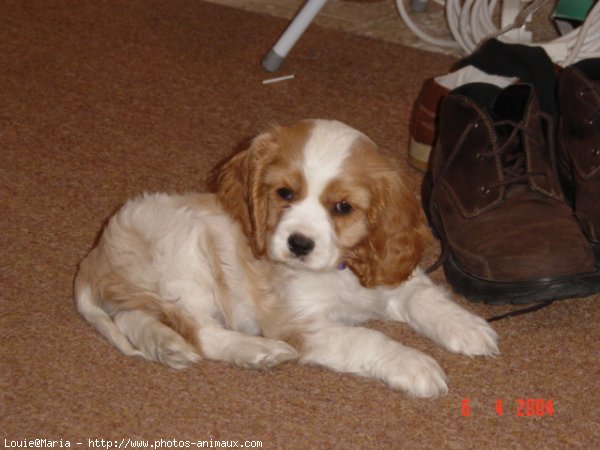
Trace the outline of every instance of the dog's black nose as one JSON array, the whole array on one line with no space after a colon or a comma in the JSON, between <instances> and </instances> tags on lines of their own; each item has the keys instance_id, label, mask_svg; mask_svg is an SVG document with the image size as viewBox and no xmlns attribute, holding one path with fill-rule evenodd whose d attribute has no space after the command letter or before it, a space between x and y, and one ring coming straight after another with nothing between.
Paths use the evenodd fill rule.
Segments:
<instances>
[{"instance_id":1,"label":"dog's black nose","mask_svg":"<svg viewBox=\"0 0 600 450\"><path fill-rule=\"evenodd\" d=\"M288 247L291 252L297 257L305 256L311 252L314 248L315 244L313 240L299 233L295 233L290 235L288 239Z\"/></svg>"}]
</instances>

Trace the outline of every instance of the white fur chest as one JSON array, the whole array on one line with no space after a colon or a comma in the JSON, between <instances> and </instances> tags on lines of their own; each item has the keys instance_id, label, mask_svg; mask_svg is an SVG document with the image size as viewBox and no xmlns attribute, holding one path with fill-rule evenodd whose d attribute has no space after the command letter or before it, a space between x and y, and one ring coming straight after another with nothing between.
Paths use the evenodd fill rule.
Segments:
<instances>
[{"instance_id":1,"label":"white fur chest","mask_svg":"<svg viewBox=\"0 0 600 450\"><path fill-rule=\"evenodd\" d=\"M372 318L374 312L383 300L376 289L367 289L361 286L357 278L349 268L324 272L306 271L299 271L282 265L278 267L282 281L278 287L279 294L287 309L296 319L309 318L314 321L340 322L350 324L355 324L363 322Z\"/></svg>"}]
</instances>

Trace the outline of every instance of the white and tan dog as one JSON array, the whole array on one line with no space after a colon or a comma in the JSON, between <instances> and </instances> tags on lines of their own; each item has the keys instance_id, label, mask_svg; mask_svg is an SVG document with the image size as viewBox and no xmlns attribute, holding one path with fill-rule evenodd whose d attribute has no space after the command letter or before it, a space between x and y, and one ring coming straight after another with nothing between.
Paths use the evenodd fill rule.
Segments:
<instances>
[{"instance_id":1,"label":"white and tan dog","mask_svg":"<svg viewBox=\"0 0 600 450\"><path fill-rule=\"evenodd\" d=\"M336 121L305 120L288 127L277 127L257 137L248 149L234 156L219 172L217 193L180 195L150 194L128 201L108 223L96 247L82 261L74 284L77 310L122 352L161 362L176 369L205 358L251 367L270 367L287 360L320 365L341 371L379 379L414 396L434 396L447 391L445 373L431 357L401 344L372 329L356 326L372 319L403 321L449 351L470 355L492 355L498 353L496 334L485 321L453 303L444 289L433 284L417 265L428 233L418 203L405 184L399 168L377 151L375 143L353 128Z\"/></svg>"}]
</instances>

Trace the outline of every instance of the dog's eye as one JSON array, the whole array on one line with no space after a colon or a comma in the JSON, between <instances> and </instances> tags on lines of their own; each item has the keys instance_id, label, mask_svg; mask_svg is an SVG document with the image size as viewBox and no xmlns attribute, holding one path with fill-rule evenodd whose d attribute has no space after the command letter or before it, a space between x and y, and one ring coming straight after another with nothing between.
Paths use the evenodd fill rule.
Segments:
<instances>
[{"instance_id":1,"label":"dog's eye","mask_svg":"<svg viewBox=\"0 0 600 450\"><path fill-rule=\"evenodd\" d=\"M294 198L294 193L291 189L284 187L283 188L279 188L276 192L279 197L284 200L289 202L293 200Z\"/></svg>"},{"instance_id":2,"label":"dog's eye","mask_svg":"<svg viewBox=\"0 0 600 450\"><path fill-rule=\"evenodd\" d=\"M352 212L353 210L352 206L348 203L346 201L342 201L335 204L333 209L333 213L336 215L346 215Z\"/></svg>"}]
</instances>

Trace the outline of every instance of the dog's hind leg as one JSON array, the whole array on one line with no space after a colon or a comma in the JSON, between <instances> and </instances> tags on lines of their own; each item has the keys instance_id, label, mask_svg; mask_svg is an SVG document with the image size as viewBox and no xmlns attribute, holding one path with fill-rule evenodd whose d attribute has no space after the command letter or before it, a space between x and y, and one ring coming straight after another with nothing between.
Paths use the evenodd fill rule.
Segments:
<instances>
[{"instance_id":1,"label":"dog's hind leg","mask_svg":"<svg viewBox=\"0 0 600 450\"><path fill-rule=\"evenodd\" d=\"M140 350L146 359L157 361L176 369L180 369L200 360L198 349L172 328L163 323L154 315L143 310L132 309L117 312L114 317L114 321L119 330Z\"/></svg>"},{"instance_id":2,"label":"dog's hind leg","mask_svg":"<svg viewBox=\"0 0 600 450\"><path fill-rule=\"evenodd\" d=\"M200 277L196 277L193 282L178 282L169 284L169 297L176 298L188 317L192 318L196 329L197 346L201 351L202 356L208 359L230 363L249 368L268 368L288 360L296 359L298 355L295 349L283 341L264 337L259 335L262 331L256 319L252 301L244 294L240 294L241 287L234 291L230 290L230 281L221 269L227 263L213 264L211 278L203 281ZM214 253L212 261L217 261L220 257ZM238 276L235 272L231 278ZM234 282L239 284L239 279Z\"/></svg>"}]
</instances>

